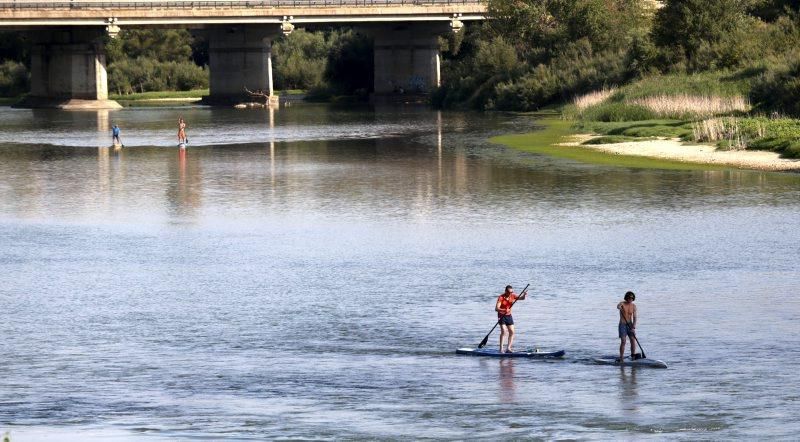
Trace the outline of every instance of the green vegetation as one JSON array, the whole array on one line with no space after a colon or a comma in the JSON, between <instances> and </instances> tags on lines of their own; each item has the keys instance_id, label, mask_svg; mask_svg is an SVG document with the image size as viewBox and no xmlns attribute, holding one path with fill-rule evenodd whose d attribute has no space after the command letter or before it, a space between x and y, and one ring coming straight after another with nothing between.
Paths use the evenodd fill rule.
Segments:
<instances>
[{"instance_id":1,"label":"green vegetation","mask_svg":"<svg viewBox=\"0 0 800 442\"><path fill-rule=\"evenodd\" d=\"M618 122L607 122L589 121L585 120L577 123L573 126L574 130L583 133L594 133L612 136L617 136L651 138L655 137L678 138L686 140L691 139L692 133L692 123L688 121L664 120L650 120Z\"/></svg>"},{"instance_id":2,"label":"green vegetation","mask_svg":"<svg viewBox=\"0 0 800 442\"><path fill-rule=\"evenodd\" d=\"M21 63L9 60L0 63L0 96L7 97L15 97L29 91L29 74L25 66Z\"/></svg>"},{"instance_id":3,"label":"green vegetation","mask_svg":"<svg viewBox=\"0 0 800 442\"><path fill-rule=\"evenodd\" d=\"M309 100L327 101L337 96L366 96L372 85L372 42L367 36L350 29L331 29L315 32L310 32L300 29L276 40L273 44L273 51L275 75L275 87L279 89L300 89L307 90Z\"/></svg>"},{"instance_id":4,"label":"green vegetation","mask_svg":"<svg viewBox=\"0 0 800 442\"><path fill-rule=\"evenodd\" d=\"M123 29L117 38L107 40L106 51L109 91L117 96L156 91L189 91L195 89L207 89L209 80L207 69L196 64L194 60L202 57L200 53L203 47L188 30L162 29Z\"/></svg>"},{"instance_id":5,"label":"green vegetation","mask_svg":"<svg viewBox=\"0 0 800 442\"><path fill-rule=\"evenodd\" d=\"M581 144L586 145L593 145L610 144L628 142L636 142L652 140L658 138L652 137L640 137L620 135L608 135L606 136L602 136L590 139L581 143Z\"/></svg>"},{"instance_id":6,"label":"green vegetation","mask_svg":"<svg viewBox=\"0 0 800 442\"><path fill-rule=\"evenodd\" d=\"M209 89L194 89L196 90L180 91L157 91L140 93L124 94L110 94L109 98L113 100L120 100L133 101L167 99L191 99L203 97L209 94Z\"/></svg>"},{"instance_id":7,"label":"green vegetation","mask_svg":"<svg viewBox=\"0 0 800 442\"><path fill-rule=\"evenodd\" d=\"M610 143L658 138L678 138L686 141L714 143L721 149L758 149L774 151L791 158L800 157L800 121L790 117L800 117L800 3L792 0L665 0L660 8L645 0L488 0L492 21L470 27L461 38L444 41L443 86L433 95L433 103L440 107L529 111L556 104L564 104L562 125L578 132L602 135L584 144ZM559 156L584 154L541 140L559 133L551 124L541 133L508 139L508 144Z\"/></svg>"},{"instance_id":8,"label":"green vegetation","mask_svg":"<svg viewBox=\"0 0 800 442\"><path fill-rule=\"evenodd\" d=\"M553 118L540 120L543 129L530 133L498 136L490 139L491 142L505 145L518 150L595 164L635 168L652 168L678 170L717 170L722 167L648 158L639 156L619 155L611 155L601 152L576 146L567 146L559 145L575 132L572 122Z\"/></svg>"},{"instance_id":9,"label":"green vegetation","mask_svg":"<svg viewBox=\"0 0 800 442\"><path fill-rule=\"evenodd\" d=\"M444 85L434 96L434 104L444 107L530 111L551 104L571 101L574 97L606 87L617 86L621 89L606 108L594 109L584 118L610 121L631 120L668 116L658 112L649 116L641 107L627 109L636 100L684 95L748 100L756 111L800 115L800 22L799 3L789 0L666 0L661 9L644 0L489 0L488 5L493 20L467 29L463 38L446 41L443 66ZM722 102L721 109L734 108L741 112L741 105ZM693 115L675 112L672 118L685 118Z\"/></svg>"}]
</instances>

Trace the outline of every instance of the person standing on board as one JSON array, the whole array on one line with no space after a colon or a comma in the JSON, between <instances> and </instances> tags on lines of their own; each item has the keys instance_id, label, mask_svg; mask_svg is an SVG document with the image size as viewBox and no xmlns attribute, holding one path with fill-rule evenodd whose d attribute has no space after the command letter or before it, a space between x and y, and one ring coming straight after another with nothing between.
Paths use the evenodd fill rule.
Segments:
<instances>
[{"instance_id":1,"label":"person standing on board","mask_svg":"<svg viewBox=\"0 0 800 442\"><path fill-rule=\"evenodd\" d=\"M498 321L500 326L499 349L500 353L513 353L514 329L514 322L511 313L511 308L515 301L525 299L527 292L525 291L520 295L514 294L512 285L507 285L504 293L499 296L496 303L495 310L498 315ZM507 335L507 345L505 352L503 346L504 340Z\"/></svg>"},{"instance_id":2,"label":"person standing on board","mask_svg":"<svg viewBox=\"0 0 800 442\"><path fill-rule=\"evenodd\" d=\"M634 292L629 291L624 294L624 301L618 303L617 306L620 316L618 327L618 333L621 341L619 351L619 357L618 362L621 363L624 361L624 352L626 344L626 338L630 336L631 360L635 359L637 344L635 336L635 330L638 317L636 305L634 304L635 296Z\"/></svg>"},{"instance_id":3,"label":"person standing on board","mask_svg":"<svg viewBox=\"0 0 800 442\"><path fill-rule=\"evenodd\" d=\"M187 137L185 132L186 124L181 115L179 118L178 124L179 128L178 133L178 140L179 144L186 144L188 141Z\"/></svg>"},{"instance_id":4,"label":"person standing on board","mask_svg":"<svg viewBox=\"0 0 800 442\"><path fill-rule=\"evenodd\" d=\"M119 127L115 124L112 128L112 144L115 146L119 145L121 146L122 144L120 138L120 133L121 131Z\"/></svg>"}]
</instances>

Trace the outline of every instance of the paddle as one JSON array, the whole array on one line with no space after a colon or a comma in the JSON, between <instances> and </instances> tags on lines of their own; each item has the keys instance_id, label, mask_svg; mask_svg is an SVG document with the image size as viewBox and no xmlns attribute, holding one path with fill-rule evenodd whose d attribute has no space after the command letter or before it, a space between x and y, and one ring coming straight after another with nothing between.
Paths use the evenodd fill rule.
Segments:
<instances>
[{"instance_id":1,"label":"paddle","mask_svg":"<svg viewBox=\"0 0 800 442\"><path fill-rule=\"evenodd\" d=\"M638 338L633 330L632 324L626 319L626 323L628 327L628 332L629 338L635 339L636 342L641 351L642 360L646 358L646 355L644 350L641 345L639 338ZM631 357L632 360L636 360L635 355L636 355L635 351L634 351Z\"/></svg>"},{"instance_id":2,"label":"paddle","mask_svg":"<svg viewBox=\"0 0 800 442\"><path fill-rule=\"evenodd\" d=\"M494 326L490 331L483 339L479 345L478 348L480 349L486 346L489 338L492 333L497 326L499 325L502 318L502 315L498 320ZM525 293L530 285L531 284L527 284L526 286L520 294L520 296ZM518 299L519 301L519 297L517 297L513 303L512 301L511 308L515 304Z\"/></svg>"}]
</instances>

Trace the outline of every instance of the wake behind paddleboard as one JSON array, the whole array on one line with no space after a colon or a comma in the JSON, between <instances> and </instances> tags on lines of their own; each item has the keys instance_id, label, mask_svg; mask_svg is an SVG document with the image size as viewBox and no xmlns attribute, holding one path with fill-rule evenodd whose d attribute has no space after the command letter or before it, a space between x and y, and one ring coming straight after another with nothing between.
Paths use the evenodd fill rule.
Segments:
<instances>
[{"instance_id":1,"label":"wake behind paddleboard","mask_svg":"<svg viewBox=\"0 0 800 442\"><path fill-rule=\"evenodd\" d=\"M616 362L617 356L605 356L601 357L595 358L593 360L596 364L608 365L640 367L659 368L668 368L666 363L660 360L648 358L643 358L631 360L629 356L625 357L622 364Z\"/></svg>"},{"instance_id":2,"label":"wake behind paddleboard","mask_svg":"<svg viewBox=\"0 0 800 442\"><path fill-rule=\"evenodd\" d=\"M565 354L564 350L549 352L542 351L538 349L532 349L521 351L516 351L512 353L501 353L496 349L482 348L484 349L470 348L459 348L455 352L460 355L483 356L503 358L523 358L546 359L562 358Z\"/></svg>"}]
</instances>

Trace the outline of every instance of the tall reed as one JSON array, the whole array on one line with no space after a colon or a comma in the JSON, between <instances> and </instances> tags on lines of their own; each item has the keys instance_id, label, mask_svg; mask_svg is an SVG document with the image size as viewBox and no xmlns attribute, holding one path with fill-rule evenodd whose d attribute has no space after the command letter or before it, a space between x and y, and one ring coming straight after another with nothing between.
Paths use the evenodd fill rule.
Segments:
<instances>
[{"instance_id":1,"label":"tall reed","mask_svg":"<svg viewBox=\"0 0 800 442\"><path fill-rule=\"evenodd\" d=\"M688 118L707 118L737 112L748 112L751 107L749 101L741 96L727 97L711 96L683 95L657 95L630 100L629 103L638 105L648 108L660 117L681 119Z\"/></svg>"},{"instance_id":2,"label":"tall reed","mask_svg":"<svg viewBox=\"0 0 800 442\"><path fill-rule=\"evenodd\" d=\"M603 89L591 92L574 98L573 102L578 111L582 111L591 106L604 102L615 93L617 92L617 87L603 87Z\"/></svg>"},{"instance_id":3,"label":"tall reed","mask_svg":"<svg viewBox=\"0 0 800 442\"><path fill-rule=\"evenodd\" d=\"M742 150L747 148L749 143L753 140L763 138L766 134L766 127L760 121L751 121L750 127L745 128L740 120L736 118L729 117L727 118L715 118L707 119L693 123L693 135L695 140L703 142L723 142L728 149L735 150Z\"/></svg>"}]
</instances>

